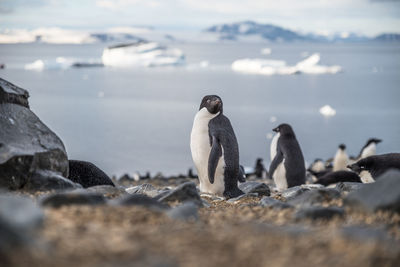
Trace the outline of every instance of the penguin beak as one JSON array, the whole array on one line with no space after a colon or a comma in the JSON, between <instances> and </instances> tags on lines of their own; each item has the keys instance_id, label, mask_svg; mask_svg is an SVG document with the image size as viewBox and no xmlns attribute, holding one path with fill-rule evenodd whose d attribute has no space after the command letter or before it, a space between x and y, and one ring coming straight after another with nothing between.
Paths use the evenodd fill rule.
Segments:
<instances>
[{"instance_id":1,"label":"penguin beak","mask_svg":"<svg viewBox=\"0 0 400 267\"><path fill-rule=\"evenodd\" d=\"M271 130L277 133L279 132L279 127L277 127Z\"/></svg>"},{"instance_id":2,"label":"penguin beak","mask_svg":"<svg viewBox=\"0 0 400 267\"><path fill-rule=\"evenodd\" d=\"M376 142L377 144L383 141L381 139L377 139Z\"/></svg>"}]
</instances>

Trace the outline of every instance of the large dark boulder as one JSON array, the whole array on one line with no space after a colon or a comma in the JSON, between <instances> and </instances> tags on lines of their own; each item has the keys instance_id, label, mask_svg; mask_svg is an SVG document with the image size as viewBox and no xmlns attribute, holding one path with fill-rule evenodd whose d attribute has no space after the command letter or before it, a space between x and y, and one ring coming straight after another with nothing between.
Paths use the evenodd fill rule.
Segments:
<instances>
[{"instance_id":1,"label":"large dark boulder","mask_svg":"<svg viewBox=\"0 0 400 267\"><path fill-rule=\"evenodd\" d=\"M101 185L106 185L115 186L111 179L100 169L95 165L89 162L83 161L73 160L69 160L69 174L68 178L72 181L80 184L85 188Z\"/></svg>"},{"instance_id":2,"label":"large dark boulder","mask_svg":"<svg viewBox=\"0 0 400 267\"><path fill-rule=\"evenodd\" d=\"M361 209L365 211L372 212L380 210L385 210L400 213L400 171L396 170L390 170L378 178L376 182L368 184L364 184L361 188L348 194L348 196L344 199L344 203L348 206L355 209Z\"/></svg>"},{"instance_id":3,"label":"large dark boulder","mask_svg":"<svg viewBox=\"0 0 400 267\"><path fill-rule=\"evenodd\" d=\"M67 155L63 144L56 134L51 131L29 108L28 99L29 95L27 91L12 84L0 78L0 180L0 188L5 188L13 190L23 188L29 184L32 180L33 174L43 171L47 171L58 174L64 177L68 177L68 164Z\"/></svg>"}]
</instances>

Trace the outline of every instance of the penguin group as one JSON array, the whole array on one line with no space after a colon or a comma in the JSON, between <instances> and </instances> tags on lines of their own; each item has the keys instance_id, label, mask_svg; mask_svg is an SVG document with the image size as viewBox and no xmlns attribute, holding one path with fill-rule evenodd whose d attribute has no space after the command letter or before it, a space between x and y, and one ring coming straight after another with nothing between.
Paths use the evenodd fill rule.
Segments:
<instances>
[{"instance_id":1,"label":"penguin group","mask_svg":"<svg viewBox=\"0 0 400 267\"><path fill-rule=\"evenodd\" d=\"M346 145L340 144L334 158L328 160L316 159L307 169L302 151L293 129L288 123L282 123L272 130L276 133L272 139L270 147L271 162L268 171L263 166L262 159L258 157L253 175L264 178L267 176L273 180L278 192L288 188L308 183L322 184L326 186L340 182L357 182L368 183L373 182L381 175L389 169L400 169L400 153L393 153L381 155L376 155L376 147L382 140L375 138L369 139L356 157L347 156ZM244 194L239 188L238 184L245 182L244 168L239 164L239 146L232 126L229 120L223 113L223 106L222 99L216 95L206 95L202 100L198 111L195 116L191 133L190 146L193 161L197 171L201 193L213 194L230 198L237 197Z\"/></svg>"}]
</instances>

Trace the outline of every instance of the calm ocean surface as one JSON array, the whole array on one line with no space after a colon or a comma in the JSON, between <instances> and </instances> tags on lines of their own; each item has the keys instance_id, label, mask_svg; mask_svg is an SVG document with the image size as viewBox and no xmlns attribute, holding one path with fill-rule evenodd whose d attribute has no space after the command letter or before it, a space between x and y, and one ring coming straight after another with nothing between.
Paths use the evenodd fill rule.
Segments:
<instances>
[{"instance_id":1,"label":"calm ocean surface","mask_svg":"<svg viewBox=\"0 0 400 267\"><path fill-rule=\"evenodd\" d=\"M369 137L377 137L384 140L378 147L378 153L400 152L400 45L393 44L233 44L182 43L171 45L184 50L188 64L182 67L139 69L90 68L74 69L52 69L39 72L24 70L23 66L38 59L53 60L60 56L85 61L89 59L100 59L104 45L54 45L34 44L0 45L0 63L5 63L7 68L0 71L0 76L30 91L30 108L63 140L70 158L91 161L111 175L116 174L151 171L154 175L158 170L166 174L185 173L192 164L189 143L193 118L204 94L218 94L224 100L224 113L231 121L239 142L241 164L252 167L257 157L262 157L268 164L270 139L266 137L272 128L283 122L292 124L306 159L309 163L317 157L326 158L332 157L340 143L346 143L350 155L356 155ZM321 65L341 65L344 73L320 75L264 76L242 74L231 71L230 64L238 58L265 58L286 60L290 65L302 60L302 52L321 53ZM327 103L337 110L336 116L324 119L318 109ZM265 47L273 48L270 56L262 56L259 51ZM200 67L201 61L209 61L208 67ZM277 121L271 123L271 117L276 117Z\"/></svg>"}]
</instances>

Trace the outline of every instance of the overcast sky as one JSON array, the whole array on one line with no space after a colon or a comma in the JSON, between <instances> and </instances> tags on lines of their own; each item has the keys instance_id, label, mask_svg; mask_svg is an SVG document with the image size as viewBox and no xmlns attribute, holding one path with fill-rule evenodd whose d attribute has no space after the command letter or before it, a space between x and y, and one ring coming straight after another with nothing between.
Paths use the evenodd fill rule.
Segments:
<instances>
[{"instance_id":1,"label":"overcast sky","mask_svg":"<svg viewBox=\"0 0 400 267\"><path fill-rule=\"evenodd\" d=\"M120 26L153 26L157 29L168 30L199 30L217 23L226 23L245 20L253 20L264 23L271 23L295 30L302 30L308 32L327 31L331 32L350 31L372 35L384 32L400 32L400 0L78 0L0 0L0 29L32 29L40 27L57 27L87 29L99 29Z\"/></svg>"}]
</instances>

